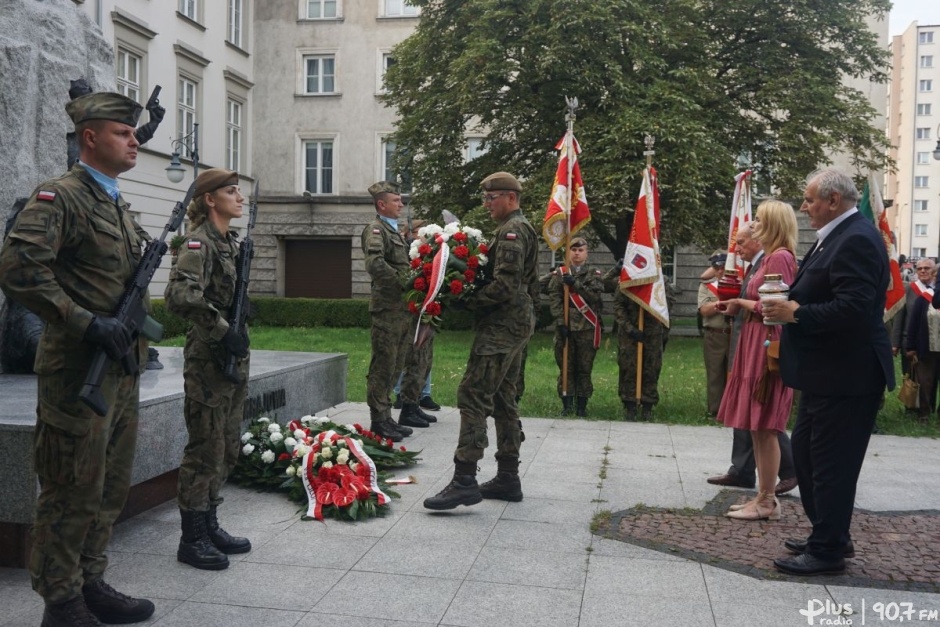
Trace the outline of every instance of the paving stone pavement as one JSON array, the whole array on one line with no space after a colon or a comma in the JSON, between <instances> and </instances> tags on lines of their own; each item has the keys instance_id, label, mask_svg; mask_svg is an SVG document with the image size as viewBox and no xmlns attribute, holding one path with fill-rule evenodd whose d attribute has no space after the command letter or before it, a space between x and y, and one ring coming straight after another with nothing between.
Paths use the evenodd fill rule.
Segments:
<instances>
[{"instance_id":1,"label":"paving stone pavement","mask_svg":"<svg viewBox=\"0 0 940 627\"><path fill-rule=\"evenodd\" d=\"M227 485L219 519L230 532L251 538L254 550L234 558L228 571L198 571L175 561L179 516L173 501L117 525L111 545L107 580L123 592L152 598L158 609L148 624L164 627L311 627L339 622L345 627L467 626L484 627L655 625L709 627L841 624L889 625L901 623L939 624L940 594L860 586L854 579L829 578L824 582L762 576L758 567L745 574L724 568L704 551L690 560L678 551L656 550L591 534L590 523L601 512L621 513L639 505L656 509L675 508L685 515L730 497L704 480L727 469L732 435L724 428L525 418L521 469L525 499L519 503L491 502L439 513L423 509L423 499L438 492L450 480L458 419L456 409L443 408L438 423L405 440L409 449L423 449L420 464L398 474L416 476L418 484L400 486L389 516L362 523L300 521L299 507L282 496ZM940 511L940 441L874 435L858 487L857 507L872 512ZM43 608L22 569L0 569L0 626L38 626ZM365 404L346 403L322 412L340 423L365 422L369 416ZM769 563L783 548L759 543L742 548L750 564ZM798 529L806 523L795 500L779 524ZM481 462L479 477L484 481L496 472L491 453ZM688 531L675 533L683 537L701 532L693 523ZM750 522L733 531L748 536ZM752 527L761 535L769 523Z\"/></svg>"}]
</instances>

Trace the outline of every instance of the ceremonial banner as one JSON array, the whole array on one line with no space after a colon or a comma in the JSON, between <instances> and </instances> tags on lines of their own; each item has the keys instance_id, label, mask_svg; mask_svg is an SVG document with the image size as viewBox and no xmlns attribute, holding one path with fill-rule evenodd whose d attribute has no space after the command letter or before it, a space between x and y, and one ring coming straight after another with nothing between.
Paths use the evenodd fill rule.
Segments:
<instances>
[{"instance_id":1,"label":"ceremonial banner","mask_svg":"<svg viewBox=\"0 0 940 627\"><path fill-rule=\"evenodd\" d=\"M554 251L564 245L568 234L572 235L586 225L591 219L577 157L581 150L579 145L572 132L568 130L565 135L554 148L559 151L559 161L554 180L552 194L548 204L543 223L543 236L548 246Z\"/></svg>"},{"instance_id":2,"label":"ceremonial banner","mask_svg":"<svg viewBox=\"0 0 940 627\"><path fill-rule=\"evenodd\" d=\"M659 321L668 327L669 321L664 278L662 273L659 243L659 223L660 219L658 186L655 168L649 167L644 170L640 195L637 203L630 237L627 244L620 280L620 289L628 297L636 302Z\"/></svg>"},{"instance_id":3,"label":"ceremonial banner","mask_svg":"<svg viewBox=\"0 0 940 627\"><path fill-rule=\"evenodd\" d=\"M859 205L859 212L873 222L878 229L885 244L889 265L890 276L889 285L886 292L886 299L884 317L885 322L889 321L904 305L905 292L900 272L899 261L899 256L893 235L888 224L886 213L879 187L873 173L870 173L865 185Z\"/></svg>"},{"instance_id":4,"label":"ceremonial banner","mask_svg":"<svg viewBox=\"0 0 940 627\"><path fill-rule=\"evenodd\" d=\"M752 221L752 207L750 187L750 180L752 173L749 169L736 175L729 229L728 244L728 253L725 265L725 275L729 276L733 274L742 279L744 275L744 261L740 256L736 242L738 231L746 224Z\"/></svg>"}]
</instances>

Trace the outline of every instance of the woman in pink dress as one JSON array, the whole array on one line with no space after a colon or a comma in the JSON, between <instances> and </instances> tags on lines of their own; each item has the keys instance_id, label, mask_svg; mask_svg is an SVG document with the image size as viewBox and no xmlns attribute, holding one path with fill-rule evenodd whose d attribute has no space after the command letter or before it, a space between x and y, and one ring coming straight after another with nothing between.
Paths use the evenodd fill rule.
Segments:
<instances>
[{"instance_id":1,"label":"woman in pink dress","mask_svg":"<svg viewBox=\"0 0 940 627\"><path fill-rule=\"evenodd\" d=\"M767 275L781 275L782 281L790 285L794 280L797 268L794 254L798 229L794 209L788 204L773 199L760 203L752 226L753 234L763 245L765 258L750 280L742 297L725 301L728 314L739 313L743 318L732 369L719 409L718 420L729 427L751 431L759 488L758 496L742 506L733 506L726 516L746 520L779 519L780 507L773 492L781 460L777 432L785 430L791 408L793 391L784 385L777 372L769 372L767 368L767 347L771 341L779 340L782 326L763 324L762 311L758 290Z\"/></svg>"}]
</instances>

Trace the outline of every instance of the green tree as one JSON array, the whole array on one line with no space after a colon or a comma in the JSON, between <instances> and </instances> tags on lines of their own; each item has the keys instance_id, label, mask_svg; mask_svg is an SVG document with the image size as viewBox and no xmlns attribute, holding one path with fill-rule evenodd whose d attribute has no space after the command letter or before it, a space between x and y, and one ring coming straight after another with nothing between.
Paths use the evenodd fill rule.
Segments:
<instances>
[{"instance_id":1,"label":"green tree","mask_svg":"<svg viewBox=\"0 0 940 627\"><path fill-rule=\"evenodd\" d=\"M647 133L656 137L654 164L661 184L664 244L714 245L725 233L733 183L741 155L748 155L757 176L779 189L784 197L799 197L804 176L824 162L828 153L848 152L859 172L885 167L885 134L872 126L877 114L863 93L843 85L844 76L885 83L888 54L866 23L868 16L886 16L889 0L487 0L409 0L423 12L415 33L393 50L397 62L386 74L387 103L399 113L394 137L402 165L415 180L414 207L434 219L445 207L466 218L479 213L479 180L495 170L509 170L525 180L524 207L539 229L558 158L552 147L564 133L565 94L581 102L575 131L584 151L580 157L595 233L614 255L620 254L629 232L644 163L643 138ZM464 164L467 130L486 135L485 154Z\"/></svg>"}]
</instances>

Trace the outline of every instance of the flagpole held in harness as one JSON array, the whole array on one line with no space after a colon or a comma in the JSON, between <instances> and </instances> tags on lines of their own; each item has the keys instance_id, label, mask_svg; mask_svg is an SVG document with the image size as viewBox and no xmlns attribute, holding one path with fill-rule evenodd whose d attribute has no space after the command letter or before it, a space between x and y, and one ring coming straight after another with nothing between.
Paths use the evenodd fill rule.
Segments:
<instances>
[{"instance_id":1,"label":"flagpole held in harness","mask_svg":"<svg viewBox=\"0 0 940 627\"><path fill-rule=\"evenodd\" d=\"M577 97L571 98L565 96L568 112L565 117L567 125L567 130L565 140L565 150L568 157L567 162L567 212L565 219L565 265L570 266L571 212L573 190L572 175L574 162L573 153L573 130L578 104ZM568 359L570 334L565 334L562 358L562 381L561 390L563 399L568 397ZM565 327L569 329L569 301L570 295L569 286L563 282L563 318Z\"/></svg>"}]
</instances>

